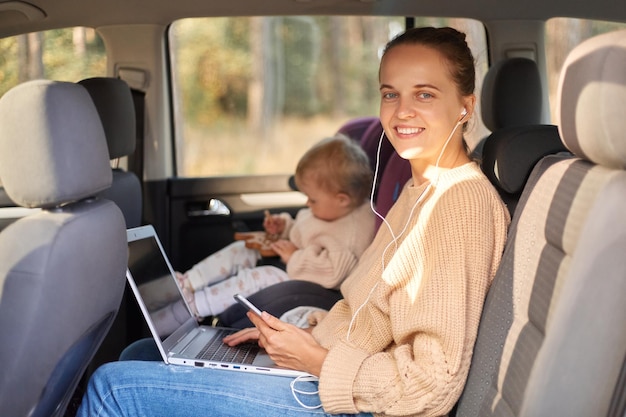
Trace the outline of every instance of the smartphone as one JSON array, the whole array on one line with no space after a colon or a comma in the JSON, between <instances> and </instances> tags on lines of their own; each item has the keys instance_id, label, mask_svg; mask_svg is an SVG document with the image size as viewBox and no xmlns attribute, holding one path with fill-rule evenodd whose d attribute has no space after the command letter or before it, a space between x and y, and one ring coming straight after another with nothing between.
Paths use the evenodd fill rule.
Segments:
<instances>
[{"instance_id":1,"label":"smartphone","mask_svg":"<svg viewBox=\"0 0 626 417\"><path fill-rule=\"evenodd\" d=\"M235 294L237 295L234 295L234 299L248 310L252 311L260 317L262 313L261 312L257 307L253 305L250 301L243 296L239 294Z\"/></svg>"}]
</instances>

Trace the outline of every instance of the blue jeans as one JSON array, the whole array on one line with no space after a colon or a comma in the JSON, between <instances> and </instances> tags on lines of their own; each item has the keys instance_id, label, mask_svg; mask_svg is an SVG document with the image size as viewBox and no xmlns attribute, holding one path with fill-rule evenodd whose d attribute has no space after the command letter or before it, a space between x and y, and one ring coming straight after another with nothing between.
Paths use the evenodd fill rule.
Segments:
<instances>
[{"instance_id":1,"label":"blue jeans","mask_svg":"<svg viewBox=\"0 0 626 417\"><path fill-rule=\"evenodd\" d=\"M148 361L162 361L162 357L155 342L152 338L143 338L145 339L140 339L132 343L121 352L119 359L121 361L135 360Z\"/></svg>"},{"instance_id":2,"label":"blue jeans","mask_svg":"<svg viewBox=\"0 0 626 417\"><path fill-rule=\"evenodd\" d=\"M160 361L122 361L104 364L92 376L76 417L122 416L145 417L200 416L275 417L282 416L329 416L322 408L308 409L299 404L294 395L304 404L313 407L321 403L318 394L309 395L294 393L290 384L293 378L201 368L167 365ZM298 391L317 392L318 383L313 381L296 381L295 387ZM352 416L372 417L368 412Z\"/></svg>"}]
</instances>

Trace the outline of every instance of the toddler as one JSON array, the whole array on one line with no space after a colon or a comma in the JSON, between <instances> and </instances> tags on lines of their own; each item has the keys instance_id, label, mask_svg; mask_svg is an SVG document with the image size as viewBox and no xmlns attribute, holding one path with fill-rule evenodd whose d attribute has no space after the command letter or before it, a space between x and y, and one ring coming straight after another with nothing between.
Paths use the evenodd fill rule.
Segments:
<instances>
[{"instance_id":1,"label":"toddler","mask_svg":"<svg viewBox=\"0 0 626 417\"><path fill-rule=\"evenodd\" d=\"M295 174L295 181L299 190L307 196L307 208L301 209L294 220L287 212L266 216L264 227L267 234L280 237L271 246L286 266L285 270L275 266L255 266L260 258L259 251L245 247L245 241L236 241L206 258L183 274L176 273L185 297L197 317L216 316L234 303L233 295L238 293L247 296L276 283L291 279L311 281L329 289L337 289L356 264L360 256L373 239L375 228L375 218L369 206L369 196L372 184L372 174L368 157L357 143L341 134L321 141L308 150L299 161Z\"/></svg>"}]
</instances>

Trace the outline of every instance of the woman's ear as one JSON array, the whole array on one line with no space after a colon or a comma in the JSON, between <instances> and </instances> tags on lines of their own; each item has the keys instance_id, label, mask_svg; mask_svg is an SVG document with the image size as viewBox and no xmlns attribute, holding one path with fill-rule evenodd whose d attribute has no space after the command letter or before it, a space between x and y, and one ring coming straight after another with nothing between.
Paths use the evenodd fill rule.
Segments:
<instances>
[{"instance_id":1,"label":"woman's ear","mask_svg":"<svg viewBox=\"0 0 626 417\"><path fill-rule=\"evenodd\" d=\"M463 107L467 113L463 115L463 120L466 121L473 115L476 102L476 96L473 94L470 95L463 98Z\"/></svg>"}]
</instances>

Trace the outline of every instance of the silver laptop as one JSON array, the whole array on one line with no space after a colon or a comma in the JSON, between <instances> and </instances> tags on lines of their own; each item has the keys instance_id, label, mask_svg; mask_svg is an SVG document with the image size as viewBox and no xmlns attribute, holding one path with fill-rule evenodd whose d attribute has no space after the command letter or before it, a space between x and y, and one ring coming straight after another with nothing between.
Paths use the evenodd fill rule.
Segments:
<instances>
[{"instance_id":1,"label":"silver laptop","mask_svg":"<svg viewBox=\"0 0 626 417\"><path fill-rule=\"evenodd\" d=\"M238 329L204 326L200 325L192 314L179 288L174 272L155 231L151 225L128 229L127 234L129 253L129 266L127 272L127 278L154 339L165 363L171 364L246 372L263 373L292 377L309 374L278 367L267 354L254 343L230 347L222 342L224 336Z\"/></svg>"}]
</instances>

